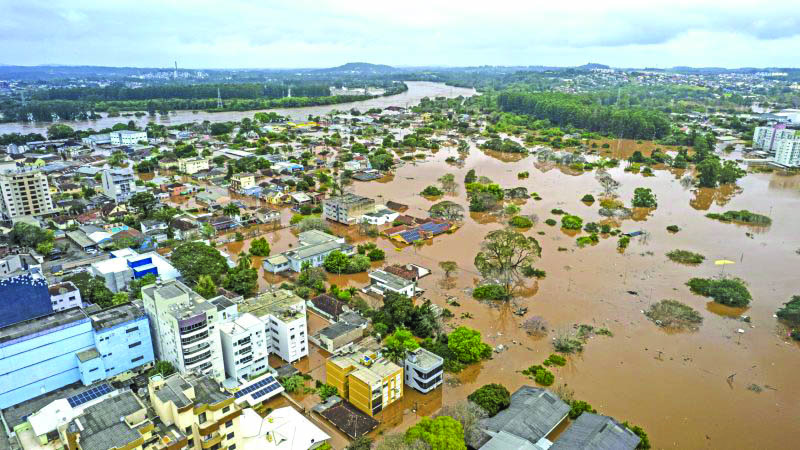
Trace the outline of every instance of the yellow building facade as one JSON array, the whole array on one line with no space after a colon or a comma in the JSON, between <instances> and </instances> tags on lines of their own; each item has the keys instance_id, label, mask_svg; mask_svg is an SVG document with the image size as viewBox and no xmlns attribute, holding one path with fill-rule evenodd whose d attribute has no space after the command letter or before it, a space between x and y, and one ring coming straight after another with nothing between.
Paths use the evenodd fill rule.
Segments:
<instances>
[{"instance_id":1,"label":"yellow building facade","mask_svg":"<svg viewBox=\"0 0 800 450\"><path fill-rule=\"evenodd\" d=\"M380 357L373 351L362 351L331 357L326 363L326 382L332 386L336 387L341 397L349 402L365 413L373 417L389 405L401 399L403 395L403 368L384 358Z\"/></svg>"}]
</instances>

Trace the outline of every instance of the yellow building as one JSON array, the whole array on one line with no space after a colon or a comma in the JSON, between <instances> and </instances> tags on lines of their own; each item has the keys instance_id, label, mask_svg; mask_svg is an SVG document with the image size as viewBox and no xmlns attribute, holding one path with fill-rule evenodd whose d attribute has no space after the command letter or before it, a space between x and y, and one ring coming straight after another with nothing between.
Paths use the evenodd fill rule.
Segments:
<instances>
[{"instance_id":1,"label":"yellow building","mask_svg":"<svg viewBox=\"0 0 800 450\"><path fill-rule=\"evenodd\" d=\"M375 352L362 349L355 352L330 358L326 363L326 382L336 388L342 398L347 400L359 409L373 417L387 406L401 399L403 395L403 368L384 358L378 356Z\"/></svg>"},{"instance_id":2,"label":"yellow building","mask_svg":"<svg viewBox=\"0 0 800 450\"><path fill-rule=\"evenodd\" d=\"M240 173L232 176L230 182L230 188L235 191L239 192L256 186L256 178L254 174L250 173Z\"/></svg>"},{"instance_id":3,"label":"yellow building","mask_svg":"<svg viewBox=\"0 0 800 450\"><path fill-rule=\"evenodd\" d=\"M197 157L192 158L187 158L179 159L177 163L178 171L191 175L201 171L209 170L210 167L209 163L209 159L205 158Z\"/></svg>"},{"instance_id":4,"label":"yellow building","mask_svg":"<svg viewBox=\"0 0 800 450\"><path fill-rule=\"evenodd\" d=\"M239 421L242 411L235 403L233 395L222 391L218 383L203 375L187 374L183 375L177 373L165 378L158 376L152 377L148 386L149 397L154 410L164 424L168 426L173 425L188 438L188 449L226 449L242 447L239 426Z\"/></svg>"}]
</instances>

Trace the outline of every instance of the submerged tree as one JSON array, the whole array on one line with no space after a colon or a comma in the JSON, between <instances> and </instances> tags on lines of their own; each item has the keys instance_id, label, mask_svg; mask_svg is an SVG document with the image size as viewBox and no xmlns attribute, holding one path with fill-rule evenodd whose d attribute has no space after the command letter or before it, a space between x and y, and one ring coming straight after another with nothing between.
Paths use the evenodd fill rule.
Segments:
<instances>
[{"instance_id":1,"label":"submerged tree","mask_svg":"<svg viewBox=\"0 0 800 450\"><path fill-rule=\"evenodd\" d=\"M505 290L508 295L512 295L513 287L523 278L527 276L535 260L541 256L541 248L537 240L532 237L524 235L512 229L495 230L486 235L481 246L481 250L475 257L474 264L484 277L488 279L495 279Z\"/></svg>"}]
</instances>

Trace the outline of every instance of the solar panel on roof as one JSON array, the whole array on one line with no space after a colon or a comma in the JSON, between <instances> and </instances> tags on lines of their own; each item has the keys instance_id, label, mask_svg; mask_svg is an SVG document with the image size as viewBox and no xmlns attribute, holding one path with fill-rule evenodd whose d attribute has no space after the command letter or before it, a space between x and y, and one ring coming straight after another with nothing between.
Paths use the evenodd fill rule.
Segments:
<instances>
[{"instance_id":1,"label":"solar panel on roof","mask_svg":"<svg viewBox=\"0 0 800 450\"><path fill-rule=\"evenodd\" d=\"M255 400L260 398L271 392L275 391L280 386L277 382L269 385L265 388L258 391L253 394L252 397Z\"/></svg>"},{"instance_id":2,"label":"solar panel on roof","mask_svg":"<svg viewBox=\"0 0 800 450\"><path fill-rule=\"evenodd\" d=\"M104 383L81 393L72 396L67 398L68 402L71 407L75 407L97 398L109 393L113 390L110 385Z\"/></svg>"},{"instance_id":3,"label":"solar panel on roof","mask_svg":"<svg viewBox=\"0 0 800 450\"><path fill-rule=\"evenodd\" d=\"M254 391L267 385L273 383L277 383L273 376L269 376L261 380L234 393L235 398L240 398L249 394Z\"/></svg>"}]
</instances>

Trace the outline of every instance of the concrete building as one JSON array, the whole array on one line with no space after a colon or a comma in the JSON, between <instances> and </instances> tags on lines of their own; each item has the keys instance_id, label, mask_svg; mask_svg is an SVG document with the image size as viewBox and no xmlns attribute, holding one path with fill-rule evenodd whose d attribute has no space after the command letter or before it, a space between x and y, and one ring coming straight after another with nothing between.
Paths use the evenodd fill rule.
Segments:
<instances>
[{"instance_id":1,"label":"concrete building","mask_svg":"<svg viewBox=\"0 0 800 450\"><path fill-rule=\"evenodd\" d=\"M415 296L419 291L415 282L386 271L378 269L368 273L370 284L364 288L364 292L372 292L382 296L389 292L391 292L411 297Z\"/></svg>"},{"instance_id":2,"label":"concrete building","mask_svg":"<svg viewBox=\"0 0 800 450\"><path fill-rule=\"evenodd\" d=\"M328 352L335 355L352 351L355 341L359 340L363 335L363 328L343 322L337 322L319 331L319 333L312 337L312 341Z\"/></svg>"},{"instance_id":3,"label":"concrete building","mask_svg":"<svg viewBox=\"0 0 800 450\"><path fill-rule=\"evenodd\" d=\"M373 199L356 195L351 193L340 196L328 198L323 201L323 218L348 225L356 223L359 217L368 212L370 212L374 209L375 203Z\"/></svg>"},{"instance_id":4,"label":"concrete building","mask_svg":"<svg viewBox=\"0 0 800 450\"><path fill-rule=\"evenodd\" d=\"M111 144L111 139L109 134L105 133L103 134L97 134L88 136L81 139L82 144L92 147L100 145L106 145Z\"/></svg>"},{"instance_id":5,"label":"concrete building","mask_svg":"<svg viewBox=\"0 0 800 450\"><path fill-rule=\"evenodd\" d=\"M754 129L753 144L753 149L763 150L769 153L775 153L779 142L785 140L793 140L800 139L800 135L798 135L797 130L787 128L785 124L776 124L771 126L759 126Z\"/></svg>"},{"instance_id":6,"label":"concrete building","mask_svg":"<svg viewBox=\"0 0 800 450\"><path fill-rule=\"evenodd\" d=\"M151 363L154 358L149 324L143 312L133 304L125 304L102 310L95 307L87 311L75 308L20 322L0 329L0 410L76 382L87 385L125 373Z\"/></svg>"},{"instance_id":7,"label":"concrete building","mask_svg":"<svg viewBox=\"0 0 800 450\"><path fill-rule=\"evenodd\" d=\"M118 203L123 203L130 199L136 191L135 178L132 169L128 168L111 169L104 169L102 172L102 181L101 185L103 194L107 197Z\"/></svg>"},{"instance_id":8,"label":"concrete building","mask_svg":"<svg viewBox=\"0 0 800 450\"><path fill-rule=\"evenodd\" d=\"M141 141L147 141L147 133L143 131L121 130L117 131L113 131L109 133L110 144L113 146L134 145Z\"/></svg>"},{"instance_id":9,"label":"concrete building","mask_svg":"<svg viewBox=\"0 0 800 450\"><path fill-rule=\"evenodd\" d=\"M82 306L82 298L79 290L72 282L68 281L48 286L53 311L61 311L63 310Z\"/></svg>"},{"instance_id":10,"label":"concrete building","mask_svg":"<svg viewBox=\"0 0 800 450\"><path fill-rule=\"evenodd\" d=\"M181 274L169 261L156 252L151 252L140 254L130 248L126 248L110 252L110 259L92 263L90 270L91 274L103 278L107 287L113 292L119 292L127 289L132 280L141 278L149 274L153 274L161 281L165 282L179 278Z\"/></svg>"},{"instance_id":11,"label":"concrete building","mask_svg":"<svg viewBox=\"0 0 800 450\"><path fill-rule=\"evenodd\" d=\"M52 200L49 183L47 177L43 172L26 168L20 168L0 173L0 218L4 221L15 221L20 218L28 216L39 216L54 213L55 211Z\"/></svg>"},{"instance_id":12,"label":"concrete building","mask_svg":"<svg viewBox=\"0 0 800 450\"><path fill-rule=\"evenodd\" d=\"M311 230L299 234L299 245L293 249L284 252L264 259L262 264L265 270L272 273L278 273L286 270L301 271L304 263L308 262L313 267L318 267L322 265L327 255L337 250L349 255L354 254L354 248L345 242L344 238L336 236L317 230Z\"/></svg>"},{"instance_id":13,"label":"concrete building","mask_svg":"<svg viewBox=\"0 0 800 450\"><path fill-rule=\"evenodd\" d=\"M176 373L166 378L159 376L152 377L148 386L149 399L154 411L164 425L175 427L188 438L187 449L220 449L235 450L242 447L240 431L240 418L242 411L236 403L234 396L221 389L218 383L205 375L189 374L184 375Z\"/></svg>"},{"instance_id":14,"label":"concrete building","mask_svg":"<svg viewBox=\"0 0 800 450\"><path fill-rule=\"evenodd\" d=\"M361 349L355 352L329 358L326 363L326 383L336 387L342 398L347 400L354 406L370 416L375 416L387 406L401 399L403 395L403 368L379 356L373 351Z\"/></svg>"},{"instance_id":15,"label":"concrete building","mask_svg":"<svg viewBox=\"0 0 800 450\"><path fill-rule=\"evenodd\" d=\"M781 139L776 142L774 146L775 154L773 160L776 163L788 167L800 167L800 136L793 139Z\"/></svg>"},{"instance_id":16,"label":"concrete building","mask_svg":"<svg viewBox=\"0 0 800 450\"><path fill-rule=\"evenodd\" d=\"M361 223L367 223L373 225L380 226L393 223L393 221L399 217L400 213L389 209L381 205L378 206L372 211L363 214L356 220Z\"/></svg>"},{"instance_id":17,"label":"concrete building","mask_svg":"<svg viewBox=\"0 0 800 450\"><path fill-rule=\"evenodd\" d=\"M38 269L33 269L24 271L16 271L0 279L0 307L2 311L0 315L0 327L4 327L9 325L47 315L52 313L53 309L46 279Z\"/></svg>"},{"instance_id":18,"label":"concrete building","mask_svg":"<svg viewBox=\"0 0 800 450\"><path fill-rule=\"evenodd\" d=\"M423 348L419 348L407 354L404 363L405 384L423 393L427 393L435 389L443 383L443 358Z\"/></svg>"},{"instance_id":19,"label":"concrete building","mask_svg":"<svg viewBox=\"0 0 800 450\"><path fill-rule=\"evenodd\" d=\"M226 311L219 311L215 304L205 299L177 279L165 282L146 286L142 290L142 298L153 334L156 354L160 360L168 361L181 373L199 371L221 381L226 377L220 341L219 326L230 319Z\"/></svg>"},{"instance_id":20,"label":"concrete building","mask_svg":"<svg viewBox=\"0 0 800 450\"><path fill-rule=\"evenodd\" d=\"M257 317L265 323L271 353L276 354L285 361L292 363L308 355L308 346L306 305L304 300L288 290L279 289L261 294L254 298L245 300L239 304L240 314L249 313Z\"/></svg>"},{"instance_id":21,"label":"concrete building","mask_svg":"<svg viewBox=\"0 0 800 450\"><path fill-rule=\"evenodd\" d=\"M177 164L179 171L191 175L197 173L197 172L209 170L210 167L208 158L195 157L193 158L189 158L179 159Z\"/></svg>"},{"instance_id":22,"label":"concrete building","mask_svg":"<svg viewBox=\"0 0 800 450\"><path fill-rule=\"evenodd\" d=\"M258 375L268 370L269 344L267 340L269 336L267 332L266 324L250 313L241 315L232 321L221 324L219 328L225 371L227 376L236 380L247 379L254 375Z\"/></svg>"},{"instance_id":23,"label":"concrete building","mask_svg":"<svg viewBox=\"0 0 800 450\"><path fill-rule=\"evenodd\" d=\"M257 186L256 181L256 176L251 173L240 173L232 176L230 180L230 187L233 191L240 192L247 189Z\"/></svg>"}]
</instances>

